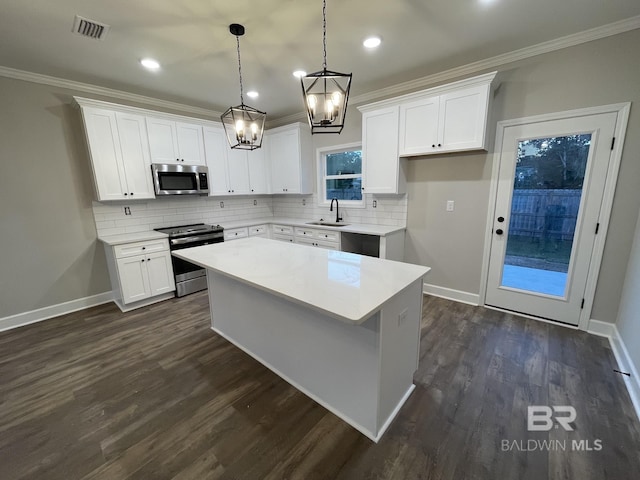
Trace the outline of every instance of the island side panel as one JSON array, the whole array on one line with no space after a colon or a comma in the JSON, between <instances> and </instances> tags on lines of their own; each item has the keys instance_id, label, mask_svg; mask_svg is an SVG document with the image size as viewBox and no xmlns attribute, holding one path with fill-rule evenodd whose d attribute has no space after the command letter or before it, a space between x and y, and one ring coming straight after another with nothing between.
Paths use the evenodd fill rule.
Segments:
<instances>
[{"instance_id":1,"label":"island side panel","mask_svg":"<svg viewBox=\"0 0 640 480\"><path fill-rule=\"evenodd\" d=\"M296 387L327 408L370 438L375 438L378 408L379 353L379 313L375 314L367 321L359 325L348 324L232 279L208 269L209 294L213 329Z\"/></svg>"},{"instance_id":2,"label":"island side panel","mask_svg":"<svg viewBox=\"0 0 640 480\"><path fill-rule=\"evenodd\" d=\"M380 325L381 358L378 424L379 435L382 435L409 396L414 387L413 377L418 365L422 303L422 277L401 291L382 307Z\"/></svg>"}]
</instances>

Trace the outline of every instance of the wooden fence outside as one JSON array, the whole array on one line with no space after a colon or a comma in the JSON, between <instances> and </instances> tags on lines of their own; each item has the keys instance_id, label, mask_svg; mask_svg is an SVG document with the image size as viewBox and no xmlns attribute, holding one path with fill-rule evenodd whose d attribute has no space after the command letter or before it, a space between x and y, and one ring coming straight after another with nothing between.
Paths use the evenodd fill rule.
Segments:
<instances>
[{"instance_id":1,"label":"wooden fence outside","mask_svg":"<svg viewBox=\"0 0 640 480\"><path fill-rule=\"evenodd\" d=\"M513 189L512 206L509 229L509 234L514 235L540 239L553 238L557 240L573 240L581 197L582 189Z\"/></svg>"}]
</instances>

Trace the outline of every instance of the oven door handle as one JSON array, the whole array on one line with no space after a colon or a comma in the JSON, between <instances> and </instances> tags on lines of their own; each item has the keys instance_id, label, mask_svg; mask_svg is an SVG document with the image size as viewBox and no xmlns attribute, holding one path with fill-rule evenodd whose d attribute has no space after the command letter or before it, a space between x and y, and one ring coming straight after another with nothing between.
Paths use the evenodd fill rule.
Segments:
<instances>
[{"instance_id":1,"label":"oven door handle","mask_svg":"<svg viewBox=\"0 0 640 480\"><path fill-rule=\"evenodd\" d=\"M223 234L213 234L215 235L201 236L194 236L178 238L170 240L171 245L182 245L190 243L195 243L212 240L221 239L223 238Z\"/></svg>"}]
</instances>

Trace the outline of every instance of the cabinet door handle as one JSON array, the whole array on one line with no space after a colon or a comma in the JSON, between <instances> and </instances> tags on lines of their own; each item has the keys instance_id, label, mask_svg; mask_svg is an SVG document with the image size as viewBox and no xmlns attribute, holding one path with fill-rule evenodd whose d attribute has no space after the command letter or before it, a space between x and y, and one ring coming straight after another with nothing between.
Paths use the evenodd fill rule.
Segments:
<instances>
[{"instance_id":1,"label":"cabinet door handle","mask_svg":"<svg viewBox=\"0 0 640 480\"><path fill-rule=\"evenodd\" d=\"M123 194L126 196L129 194L126 192Z\"/></svg>"},{"instance_id":2,"label":"cabinet door handle","mask_svg":"<svg viewBox=\"0 0 640 480\"><path fill-rule=\"evenodd\" d=\"M132 192L129 194L132 196L135 194Z\"/></svg>"},{"instance_id":3,"label":"cabinet door handle","mask_svg":"<svg viewBox=\"0 0 640 480\"><path fill-rule=\"evenodd\" d=\"M502 229L497 229L495 233L498 235L502 235L504 233Z\"/></svg>"},{"instance_id":4,"label":"cabinet door handle","mask_svg":"<svg viewBox=\"0 0 640 480\"><path fill-rule=\"evenodd\" d=\"M439 147L441 147L443 145L439 143L438 146Z\"/></svg>"},{"instance_id":5,"label":"cabinet door handle","mask_svg":"<svg viewBox=\"0 0 640 480\"><path fill-rule=\"evenodd\" d=\"M145 250L146 248L147 247L142 247L142 250Z\"/></svg>"},{"instance_id":6,"label":"cabinet door handle","mask_svg":"<svg viewBox=\"0 0 640 480\"><path fill-rule=\"evenodd\" d=\"M143 259L140 261L144 262L146 260Z\"/></svg>"},{"instance_id":7,"label":"cabinet door handle","mask_svg":"<svg viewBox=\"0 0 640 480\"><path fill-rule=\"evenodd\" d=\"M434 144L432 144L432 148L435 148L436 145Z\"/></svg>"}]
</instances>

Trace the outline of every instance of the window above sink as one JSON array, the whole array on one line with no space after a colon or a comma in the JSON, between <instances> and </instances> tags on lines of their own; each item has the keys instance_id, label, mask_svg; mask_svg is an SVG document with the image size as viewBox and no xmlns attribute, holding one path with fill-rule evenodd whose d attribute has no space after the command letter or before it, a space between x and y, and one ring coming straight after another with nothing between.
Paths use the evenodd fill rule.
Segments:
<instances>
[{"instance_id":1,"label":"window above sink","mask_svg":"<svg viewBox=\"0 0 640 480\"><path fill-rule=\"evenodd\" d=\"M338 198L341 206L365 208L364 196L362 189L363 160L360 142L342 145L322 148L317 149L319 205L328 206L333 198ZM343 224L330 226L345 226Z\"/></svg>"}]
</instances>

